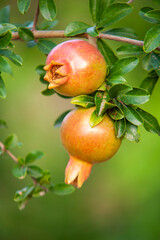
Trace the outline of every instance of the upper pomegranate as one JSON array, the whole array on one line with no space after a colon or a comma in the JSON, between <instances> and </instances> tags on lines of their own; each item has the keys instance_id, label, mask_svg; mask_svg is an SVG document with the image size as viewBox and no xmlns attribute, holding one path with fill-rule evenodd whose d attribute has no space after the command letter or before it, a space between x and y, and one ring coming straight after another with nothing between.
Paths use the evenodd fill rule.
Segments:
<instances>
[{"instance_id":1,"label":"upper pomegranate","mask_svg":"<svg viewBox=\"0 0 160 240\"><path fill-rule=\"evenodd\" d=\"M54 88L55 91L65 96L75 96L83 94L89 94L93 92L98 88L99 88L105 79L107 68L104 58L97 48L92 45L86 41L80 40L71 40L62 43L53 48L49 54L46 61L46 66L43 68L46 72L44 79L49 82L48 88L50 89Z\"/></svg>"}]
</instances>

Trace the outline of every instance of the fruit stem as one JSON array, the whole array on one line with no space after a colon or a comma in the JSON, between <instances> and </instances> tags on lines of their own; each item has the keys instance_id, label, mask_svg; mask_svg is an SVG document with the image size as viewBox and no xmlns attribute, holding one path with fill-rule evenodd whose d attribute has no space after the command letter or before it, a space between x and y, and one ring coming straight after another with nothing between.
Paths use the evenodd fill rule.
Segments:
<instances>
[{"instance_id":1,"label":"fruit stem","mask_svg":"<svg viewBox=\"0 0 160 240\"><path fill-rule=\"evenodd\" d=\"M65 182L66 184L70 184L78 188L80 188L83 184L88 178L90 174L93 164L92 164L88 162L82 161L72 156L71 155L65 171Z\"/></svg>"}]
</instances>

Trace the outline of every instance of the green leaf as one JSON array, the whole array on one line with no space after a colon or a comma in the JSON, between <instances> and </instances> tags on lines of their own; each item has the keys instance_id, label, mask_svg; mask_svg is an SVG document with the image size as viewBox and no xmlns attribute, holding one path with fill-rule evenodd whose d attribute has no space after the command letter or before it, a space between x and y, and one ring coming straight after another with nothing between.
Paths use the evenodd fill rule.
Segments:
<instances>
[{"instance_id":1,"label":"green leaf","mask_svg":"<svg viewBox=\"0 0 160 240\"><path fill-rule=\"evenodd\" d=\"M8 31L5 35L1 36L0 37L0 48L4 48L4 47L8 46L12 38L12 35L10 31Z\"/></svg>"},{"instance_id":2,"label":"green leaf","mask_svg":"<svg viewBox=\"0 0 160 240\"><path fill-rule=\"evenodd\" d=\"M149 132L153 133L157 133L160 137L160 126L156 118L147 112L139 108L136 109L137 111L140 115L144 122L143 124L145 129Z\"/></svg>"},{"instance_id":3,"label":"green leaf","mask_svg":"<svg viewBox=\"0 0 160 240\"><path fill-rule=\"evenodd\" d=\"M126 129L126 124L125 119L123 119L115 121L115 126L116 134L117 138L121 138L124 134Z\"/></svg>"},{"instance_id":4,"label":"green leaf","mask_svg":"<svg viewBox=\"0 0 160 240\"><path fill-rule=\"evenodd\" d=\"M4 58L0 56L0 72L5 72L11 74L12 74L12 71L10 65L8 63Z\"/></svg>"},{"instance_id":5,"label":"green leaf","mask_svg":"<svg viewBox=\"0 0 160 240\"><path fill-rule=\"evenodd\" d=\"M153 10L149 11L144 15L150 18L152 18L156 20L160 21L160 10Z\"/></svg>"},{"instance_id":6,"label":"green leaf","mask_svg":"<svg viewBox=\"0 0 160 240\"><path fill-rule=\"evenodd\" d=\"M29 8L30 6L31 0L17 0L17 5L19 10L21 14L25 14Z\"/></svg>"},{"instance_id":7,"label":"green leaf","mask_svg":"<svg viewBox=\"0 0 160 240\"><path fill-rule=\"evenodd\" d=\"M94 102L94 97L86 95L81 95L74 97L71 101L71 103L76 105L81 106L85 108L89 108L94 106L95 105Z\"/></svg>"},{"instance_id":8,"label":"green leaf","mask_svg":"<svg viewBox=\"0 0 160 240\"><path fill-rule=\"evenodd\" d=\"M118 48L117 47L117 51L118 55L123 55L121 56L126 55L139 55L144 53L143 49L141 47L133 45L130 45L126 46L122 46Z\"/></svg>"},{"instance_id":9,"label":"green leaf","mask_svg":"<svg viewBox=\"0 0 160 240\"><path fill-rule=\"evenodd\" d=\"M18 164L21 166L25 165L25 161L24 158L20 157L18 157Z\"/></svg>"},{"instance_id":10,"label":"green leaf","mask_svg":"<svg viewBox=\"0 0 160 240\"><path fill-rule=\"evenodd\" d=\"M53 21L56 16L56 6L54 2L54 0L39 0L39 5L40 11L42 15L45 19L49 21Z\"/></svg>"},{"instance_id":11,"label":"green leaf","mask_svg":"<svg viewBox=\"0 0 160 240\"><path fill-rule=\"evenodd\" d=\"M0 98L1 98L5 99L7 94L6 90L5 85L2 78L1 77L0 75Z\"/></svg>"},{"instance_id":12,"label":"green leaf","mask_svg":"<svg viewBox=\"0 0 160 240\"><path fill-rule=\"evenodd\" d=\"M20 202L24 201L27 197L31 195L34 189L34 186L32 185L28 185L30 186L27 186L20 190L16 191L14 198L15 203L16 202Z\"/></svg>"},{"instance_id":13,"label":"green leaf","mask_svg":"<svg viewBox=\"0 0 160 240\"><path fill-rule=\"evenodd\" d=\"M0 25L0 35L4 35L5 34L9 31L14 30L16 30L16 26L12 24L7 23L3 23L1 24Z\"/></svg>"},{"instance_id":14,"label":"green leaf","mask_svg":"<svg viewBox=\"0 0 160 240\"><path fill-rule=\"evenodd\" d=\"M120 109L116 107L116 108L111 109L113 110L108 111L108 115L114 120L120 120L124 118L124 114L123 113Z\"/></svg>"},{"instance_id":15,"label":"green leaf","mask_svg":"<svg viewBox=\"0 0 160 240\"><path fill-rule=\"evenodd\" d=\"M29 28L20 27L19 29L18 27L18 31L19 37L25 41L29 41L34 40L34 36L31 30L27 29Z\"/></svg>"},{"instance_id":16,"label":"green leaf","mask_svg":"<svg viewBox=\"0 0 160 240\"><path fill-rule=\"evenodd\" d=\"M63 113L55 120L54 125L55 128L59 128L61 125L63 121L66 116L71 110L68 110Z\"/></svg>"},{"instance_id":17,"label":"green leaf","mask_svg":"<svg viewBox=\"0 0 160 240\"><path fill-rule=\"evenodd\" d=\"M0 55L2 55L6 57L11 60L14 64L18 66L22 66L23 62L23 58L22 60L21 56L17 55L12 51L8 49L0 49Z\"/></svg>"},{"instance_id":18,"label":"green leaf","mask_svg":"<svg viewBox=\"0 0 160 240\"><path fill-rule=\"evenodd\" d=\"M123 37L132 38L137 38L137 35L134 30L133 30L129 28L112 28L114 29L110 29L104 32L105 33L111 35Z\"/></svg>"},{"instance_id":19,"label":"green leaf","mask_svg":"<svg viewBox=\"0 0 160 240\"><path fill-rule=\"evenodd\" d=\"M27 170L27 174L32 177L36 179L39 178L41 178L43 176L43 172L41 168L37 166L32 165L28 167Z\"/></svg>"},{"instance_id":20,"label":"green leaf","mask_svg":"<svg viewBox=\"0 0 160 240\"><path fill-rule=\"evenodd\" d=\"M91 27L87 28L87 32L91 37L95 37L98 36L98 32L96 28L96 26Z\"/></svg>"},{"instance_id":21,"label":"green leaf","mask_svg":"<svg viewBox=\"0 0 160 240\"><path fill-rule=\"evenodd\" d=\"M148 54L143 58L142 62L142 66L144 70L149 71L153 70L153 67L151 63L151 54Z\"/></svg>"},{"instance_id":22,"label":"green leaf","mask_svg":"<svg viewBox=\"0 0 160 240\"><path fill-rule=\"evenodd\" d=\"M126 81L122 76L114 75L112 76L108 79L107 80L107 84L112 85L110 86L117 84L122 84L126 83Z\"/></svg>"},{"instance_id":23,"label":"green leaf","mask_svg":"<svg viewBox=\"0 0 160 240\"><path fill-rule=\"evenodd\" d=\"M28 153L25 159L25 164L28 165L32 163L37 160L41 159L44 155L44 153L40 151L33 151L29 153Z\"/></svg>"},{"instance_id":24,"label":"green leaf","mask_svg":"<svg viewBox=\"0 0 160 240\"><path fill-rule=\"evenodd\" d=\"M145 36L144 41L144 45L143 47L145 52L148 53L152 51L157 48L160 44L160 24L158 24L154 26L148 30Z\"/></svg>"},{"instance_id":25,"label":"green leaf","mask_svg":"<svg viewBox=\"0 0 160 240\"><path fill-rule=\"evenodd\" d=\"M45 184L49 184L50 183L51 175L49 171L48 170L44 170L46 171L43 171L43 175L38 181L41 185Z\"/></svg>"},{"instance_id":26,"label":"green leaf","mask_svg":"<svg viewBox=\"0 0 160 240\"><path fill-rule=\"evenodd\" d=\"M160 54L159 54L152 52L151 55L151 59L150 57L151 63L151 64L156 71L156 72L160 78Z\"/></svg>"},{"instance_id":27,"label":"green leaf","mask_svg":"<svg viewBox=\"0 0 160 240\"><path fill-rule=\"evenodd\" d=\"M96 109L91 115L89 124L91 128L92 128L99 124L103 119L105 115L105 114L97 116L96 111Z\"/></svg>"},{"instance_id":28,"label":"green leaf","mask_svg":"<svg viewBox=\"0 0 160 240\"><path fill-rule=\"evenodd\" d=\"M110 103L109 104L107 97L108 99L108 93L104 92L97 92L95 96L96 112L98 116L103 115L106 111L108 109L114 108L115 106L114 104Z\"/></svg>"},{"instance_id":29,"label":"green leaf","mask_svg":"<svg viewBox=\"0 0 160 240\"><path fill-rule=\"evenodd\" d=\"M135 57L127 57L129 58L124 58L117 61L111 69L109 74L110 78L112 75L122 75L127 73L133 70L137 65L139 61L139 59Z\"/></svg>"},{"instance_id":30,"label":"green leaf","mask_svg":"<svg viewBox=\"0 0 160 240\"><path fill-rule=\"evenodd\" d=\"M36 73L40 75L42 77L44 77L46 73L47 72L43 69L44 67L44 65L38 65L36 68Z\"/></svg>"},{"instance_id":31,"label":"green leaf","mask_svg":"<svg viewBox=\"0 0 160 240\"><path fill-rule=\"evenodd\" d=\"M41 197L45 195L46 194L45 190L43 190L40 186L36 186L32 194L32 197Z\"/></svg>"},{"instance_id":32,"label":"green leaf","mask_svg":"<svg viewBox=\"0 0 160 240\"><path fill-rule=\"evenodd\" d=\"M0 23L9 23L10 21L10 6L8 5L4 7L5 8L0 9Z\"/></svg>"},{"instance_id":33,"label":"green leaf","mask_svg":"<svg viewBox=\"0 0 160 240\"><path fill-rule=\"evenodd\" d=\"M110 88L109 92L109 96L112 98L115 98L133 89L132 88L130 85L122 84L117 84L115 85L114 86Z\"/></svg>"},{"instance_id":34,"label":"green leaf","mask_svg":"<svg viewBox=\"0 0 160 240\"><path fill-rule=\"evenodd\" d=\"M16 165L12 170L13 176L19 179L24 179L26 176L27 172L27 168L22 166Z\"/></svg>"},{"instance_id":35,"label":"green leaf","mask_svg":"<svg viewBox=\"0 0 160 240\"><path fill-rule=\"evenodd\" d=\"M134 88L134 89L128 92L123 95L119 96L119 99L126 104L128 104L137 105L147 103L145 102L149 101L150 97L149 93L145 90L144 89Z\"/></svg>"},{"instance_id":36,"label":"green leaf","mask_svg":"<svg viewBox=\"0 0 160 240\"><path fill-rule=\"evenodd\" d=\"M5 141L4 144L6 149L12 149L18 146L18 139L16 135L15 134L11 134L13 135L8 136Z\"/></svg>"},{"instance_id":37,"label":"green leaf","mask_svg":"<svg viewBox=\"0 0 160 240\"><path fill-rule=\"evenodd\" d=\"M65 36L73 36L79 34L85 33L88 27L89 29L90 25L87 24L82 22L77 21L73 21L75 22L72 22L66 27L65 32Z\"/></svg>"},{"instance_id":38,"label":"green leaf","mask_svg":"<svg viewBox=\"0 0 160 240\"><path fill-rule=\"evenodd\" d=\"M132 7L129 5L125 3L114 3L103 10L101 17L97 25L97 28L101 28L109 26L117 22L126 16L130 13L132 12Z\"/></svg>"},{"instance_id":39,"label":"green leaf","mask_svg":"<svg viewBox=\"0 0 160 240\"><path fill-rule=\"evenodd\" d=\"M158 76L156 77L151 75L150 77L150 75L144 79L140 85L140 88L142 88L148 91L150 94L151 95L156 84L158 80Z\"/></svg>"},{"instance_id":40,"label":"green leaf","mask_svg":"<svg viewBox=\"0 0 160 240\"><path fill-rule=\"evenodd\" d=\"M107 88L107 83L106 82L102 82L104 83L96 90L101 91L105 91Z\"/></svg>"},{"instance_id":41,"label":"green leaf","mask_svg":"<svg viewBox=\"0 0 160 240\"><path fill-rule=\"evenodd\" d=\"M45 54L49 54L49 52L57 45L53 42L48 40L39 39L41 40L38 40L37 45L40 51L44 53Z\"/></svg>"},{"instance_id":42,"label":"green leaf","mask_svg":"<svg viewBox=\"0 0 160 240\"><path fill-rule=\"evenodd\" d=\"M7 123L3 120L0 119L0 128L7 128Z\"/></svg>"},{"instance_id":43,"label":"green leaf","mask_svg":"<svg viewBox=\"0 0 160 240\"><path fill-rule=\"evenodd\" d=\"M54 94L55 94L55 93L54 89L48 89L48 88L44 90L41 92L44 96L50 96Z\"/></svg>"},{"instance_id":44,"label":"green leaf","mask_svg":"<svg viewBox=\"0 0 160 240\"><path fill-rule=\"evenodd\" d=\"M58 195L67 195L73 193L75 190L74 186L63 183L58 183L60 184L55 184L52 189L55 194Z\"/></svg>"},{"instance_id":45,"label":"green leaf","mask_svg":"<svg viewBox=\"0 0 160 240\"><path fill-rule=\"evenodd\" d=\"M151 17L147 16L147 13L153 10L153 8L149 7L143 7L143 9L142 7L139 13L139 14L142 18L148 22L152 23L156 23L159 22L155 19Z\"/></svg>"},{"instance_id":46,"label":"green leaf","mask_svg":"<svg viewBox=\"0 0 160 240\"><path fill-rule=\"evenodd\" d=\"M152 1L160 4L160 1L158 0L152 0Z\"/></svg>"},{"instance_id":47,"label":"green leaf","mask_svg":"<svg viewBox=\"0 0 160 240\"><path fill-rule=\"evenodd\" d=\"M40 27L39 28L43 30L51 30L58 24L58 20L50 21L44 20L40 25Z\"/></svg>"},{"instance_id":48,"label":"green leaf","mask_svg":"<svg viewBox=\"0 0 160 240\"><path fill-rule=\"evenodd\" d=\"M141 125L143 123L142 119L139 114L133 107L129 106L127 106L123 105L123 111L127 120L133 124L136 125Z\"/></svg>"},{"instance_id":49,"label":"green leaf","mask_svg":"<svg viewBox=\"0 0 160 240\"><path fill-rule=\"evenodd\" d=\"M112 65L116 64L115 63L118 59L112 50L106 43L104 40L98 39L97 38L97 43L99 51L101 52L104 57L107 64L112 66Z\"/></svg>"},{"instance_id":50,"label":"green leaf","mask_svg":"<svg viewBox=\"0 0 160 240\"><path fill-rule=\"evenodd\" d=\"M138 143L140 140L140 136L138 131L138 127L136 125L132 124L127 121L126 124L126 128L124 136L127 140L132 141L134 141Z\"/></svg>"}]
</instances>

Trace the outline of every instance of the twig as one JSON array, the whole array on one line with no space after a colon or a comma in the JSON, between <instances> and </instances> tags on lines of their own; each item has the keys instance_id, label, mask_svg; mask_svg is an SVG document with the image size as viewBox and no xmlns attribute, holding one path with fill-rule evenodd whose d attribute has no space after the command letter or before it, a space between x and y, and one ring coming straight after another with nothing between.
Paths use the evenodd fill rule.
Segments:
<instances>
[{"instance_id":1,"label":"twig","mask_svg":"<svg viewBox=\"0 0 160 240\"><path fill-rule=\"evenodd\" d=\"M135 0L129 0L127 3L129 4L133 2Z\"/></svg>"},{"instance_id":2,"label":"twig","mask_svg":"<svg viewBox=\"0 0 160 240\"><path fill-rule=\"evenodd\" d=\"M77 35L72 37L70 36L66 36L64 35L64 31L58 30L60 31L40 31L34 30L33 33L34 37L38 39L41 38L88 38L88 34L86 33ZM102 33L101 33L95 38L99 38L106 39L116 41L127 43L134 45L135 45L143 47L144 42L139 40L131 39L129 38L116 36ZM18 32L13 32L12 35L12 40L16 40L20 39ZM159 50L160 52L160 47L159 47L155 50Z\"/></svg>"},{"instance_id":3,"label":"twig","mask_svg":"<svg viewBox=\"0 0 160 240\"><path fill-rule=\"evenodd\" d=\"M0 147L2 150L2 152L6 152L17 164L18 162L18 158L13 155L9 150L5 149L5 147L3 143L1 141L0 143Z\"/></svg>"},{"instance_id":4,"label":"twig","mask_svg":"<svg viewBox=\"0 0 160 240\"><path fill-rule=\"evenodd\" d=\"M34 19L33 24L32 30L33 32L36 28L36 25L38 20L39 12L39 0L38 0L37 7Z\"/></svg>"}]
</instances>

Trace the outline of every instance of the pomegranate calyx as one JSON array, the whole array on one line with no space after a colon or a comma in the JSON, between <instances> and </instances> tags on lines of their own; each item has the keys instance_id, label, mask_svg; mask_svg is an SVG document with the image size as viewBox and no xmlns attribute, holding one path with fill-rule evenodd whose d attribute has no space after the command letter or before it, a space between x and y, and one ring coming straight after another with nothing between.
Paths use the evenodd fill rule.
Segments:
<instances>
[{"instance_id":1,"label":"pomegranate calyx","mask_svg":"<svg viewBox=\"0 0 160 240\"><path fill-rule=\"evenodd\" d=\"M82 161L71 156L70 155L70 159L67 165L65 172L65 182L66 184L70 184L78 188L80 188L83 184L88 178L90 174L92 166L92 164L88 162Z\"/></svg>"},{"instance_id":2,"label":"pomegranate calyx","mask_svg":"<svg viewBox=\"0 0 160 240\"><path fill-rule=\"evenodd\" d=\"M45 77L44 75L44 80L48 81L50 83L48 87L50 89L55 88L65 83L68 79L66 72L66 68L64 64L57 62L56 62L52 60L51 63L45 66L44 69L46 72Z\"/></svg>"}]
</instances>

